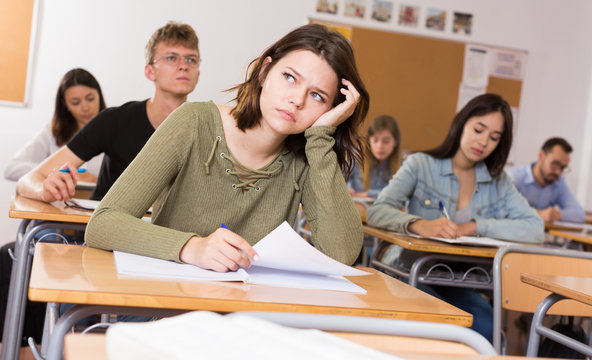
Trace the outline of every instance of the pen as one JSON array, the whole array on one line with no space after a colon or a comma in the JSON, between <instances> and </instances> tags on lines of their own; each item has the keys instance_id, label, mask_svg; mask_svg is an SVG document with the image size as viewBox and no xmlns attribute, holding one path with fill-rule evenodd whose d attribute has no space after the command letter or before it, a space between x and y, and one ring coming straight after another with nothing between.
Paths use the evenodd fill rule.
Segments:
<instances>
[{"instance_id":1,"label":"pen","mask_svg":"<svg viewBox=\"0 0 592 360\"><path fill-rule=\"evenodd\" d=\"M70 173L70 170L67 168L62 168L64 169L60 169L59 172L68 173ZM83 173L87 171L86 169L82 168L78 168L77 171L79 173Z\"/></svg>"},{"instance_id":2,"label":"pen","mask_svg":"<svg viewBox=\"0 0 592 360\"><path fill-rule=\"evenodd\" d=\"M242 257L243 259L247 260L248 258L248 256L241 251ZM221 223L221 228L229 230L229 228L223 223Z\"/></svg>"},{"instance_id":3,"label":"pen","mask_svg":"<svg viewBox=\"0 0 592 360\"><path fill-rule=\"evenodd\" d=\"M442 201L439 201L439 206L440 210L444 217L445 215L446 219L450 220L450 218L448 214L446 209L443 204Z\"/></svg>"}]
</instances>

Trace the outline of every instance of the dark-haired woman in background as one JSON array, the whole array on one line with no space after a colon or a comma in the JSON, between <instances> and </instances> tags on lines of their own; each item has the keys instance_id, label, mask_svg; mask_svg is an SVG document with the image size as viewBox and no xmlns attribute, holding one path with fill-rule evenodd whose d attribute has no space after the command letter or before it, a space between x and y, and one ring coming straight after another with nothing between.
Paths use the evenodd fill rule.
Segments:
<instances>
[{"instance_id":1,"label":"dark-haired woman in background","mask_svg":"<svg viewBox=\"0 0 592 360\"><path fill-rule=\"evenodd\" d=\"M424 236L451 238L462 236L482 236L500 239L527 242L542 242L544 237L542 220L517 191L509 177L502 171L511 148L513 119L509 105L500 95L484 94L473 99L455 116L447 136L442 144L431 150L409 156L399 170L368 211L367 220L369 225L404 233L413 233ZM473 328L491 341L492 337L492 307L477 291L471 289L434 286L425 290L474 315ZM399 247L391 246L382 258L383 262L398 267L407 266L417 257L417 252L403 250ZM449 215L449 219L442 215L438 202L442 202ZM406 213L401 210L409 200Z\"/></svg>"},{"instance_id":2,"label":"dark-haired woman in background","mask_svg":"<svg viewBox=\"0 0 592 360\"><path fill-rule=\"evenodd\" d=\"M401 164L401 136L398 124L392 116L386 115L378 115L369 126L367 132L367 139L370 151L365 152L364 166L362 170L357 166L349 177L348 185L355 196L376 198L379 192L385 187L392 176L399 168Z\"/></svg>"},{"instance_id":3,"label":"dark-haired woman in background","mask_svg":"<svg viewBox=\"0 0 592 360\"><path fill-rule=\"evenodd\" d=\"M4 175L7 180L17 181L21 177L63 146L72 138L75 133L102 110L105 109L105 103L100 86L94 76L84 69L76 68L67 72L62 79L56 95L54 114L51 122L45 126L26 144L16 153L5 169ZM88 169L94 176L98 175L102 160L102 155L94 158L82 167Z\"/></svg>"}]
</instances>

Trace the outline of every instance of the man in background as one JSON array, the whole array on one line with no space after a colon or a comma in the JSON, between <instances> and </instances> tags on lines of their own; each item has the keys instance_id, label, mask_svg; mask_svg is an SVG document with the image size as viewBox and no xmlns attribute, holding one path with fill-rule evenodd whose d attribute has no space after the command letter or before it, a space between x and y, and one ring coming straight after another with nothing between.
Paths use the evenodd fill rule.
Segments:
<instances>
[{"instance_id":1,"label":"man in background","mask_svg":"<svg viewBox=\"0 0 592 360\"><path fill-rule=\"evenodd\" d=\"M136 156L153 133L171 112L186 101L188 94L193 91L198 81L200 57L198 46L198 38L192 26L171 22L154 32L146 47L146 63L144 71L146 78L155 84L154 95L150 99L129 102L119 107L103 110L75 135L69 143L19 180L16 187L18 195L47 202L66 200L74 195L78 176L77 168L94 156L105 153L97 184L91 199L101 200L111 186ZM67 168L69 172L59 171Z\"/></svg>"},{"instance_id":2,"label":"man in background","mask_svg":"<svg viewBox=\"0 0 592 360\"><path fill-rule=\"evenodd\" d=\"M509 170L508 174L512 177L514 184L518 190L527 200L531 207L535 208L542 219L546 222L552 222L558 220L580 223L585 221L585 213L570 190L562 174L569 170L570 155L572 151L571 145L564 138L554 137L547 140L539 151L537 162Z\"/></svg>"}]
</instances>

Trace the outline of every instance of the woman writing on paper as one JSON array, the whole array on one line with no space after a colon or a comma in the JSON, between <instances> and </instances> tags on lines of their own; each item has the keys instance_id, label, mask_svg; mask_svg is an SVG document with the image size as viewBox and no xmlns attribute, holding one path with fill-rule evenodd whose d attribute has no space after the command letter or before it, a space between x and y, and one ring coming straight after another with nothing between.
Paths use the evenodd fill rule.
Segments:
<instances>
[{"instance_id":1,"label":"woman writing on paper","mask_svg":"<svg viewBox=\"0 0 592 360\"><path fill-rule=\"evenodd\" d=\"M5 168L4 175L7 180L18 181L20 177L28 172L67 143L84 125L105 108L105 103L99 83L92 74L82 68L76 68L67 72L62 78L56 95L54 113L51 123L47 124L25 145L19 150ZM92 174L98 176L102 160L102 155L92 159L83 166Z\"/></svg>"},{"instance_id":2,"label":"woman writing on paper","mask_svg":"<svg viewBox=\"0 0 592 360\"><path fill-rule=\"evenodd\" d=\"M376 198L378 194L388 183L390 179L396 172L399 168L401 163L401 136L398 124L392 116L386 115L380 115L374 119L367 129L367 137L370 151L366 152L363 168L355 167L348 181L348 185L356 197L365 197Z\"/></svg>"},{"instance_id":3,"label":"woman writing on paper","mask_svg":"<svg viewBox=\"0 0 592 360\"><path fill-rule=\"evenodd\" d=\"M484 94L473 99L455 116L444 142L434 149L421 153L410 155L388 185L379 195L375 203L368 209L367 220L369 225L403 233L415 233L423 236L453 238L461 236L482 236L524 242L542 242L544 237L542 221L519 193L503 170L512 142L512 115L509 105L500 95ZM474 289L434 287L429 291L435 291L438 296L474 315L474 328L491 341L492 335L492 308ZM382 258L383 262L397 266L407 266L413 260L415 251L402 251L401 247L391 246ZM439 205L440 201L450 218L443 216ZM407 212L401 211L408 200Z\"/></svg>"},{"instance_id":4,"label":"woman writing on paper","mask_svg":"<svg viewBox=\"0 0 592 360\"><path fill-rule=\"evenodd\" d=\"M237 86L236 106L231 107L206 103L186 103L173 112L159 128L104 198L88 225L86 239L89 245L110 250L118 250L183 262L218 271L226 271L248 266L258 257L251 246L285 220L293 224L301 203L312 231L317 249L339 261L350 265L359 254L363 237L360 217L349 194L342 172L349 173L361 155L361 145L355 131L367 113L369 97L357 71L352 50L346 38L319 25L307 25L294 30L275 43L253 62L245 82ZM142 221L141 217L153 203L152 225ZM229 229L220 228L223 222Z\"/></svg>"}]
</instances>

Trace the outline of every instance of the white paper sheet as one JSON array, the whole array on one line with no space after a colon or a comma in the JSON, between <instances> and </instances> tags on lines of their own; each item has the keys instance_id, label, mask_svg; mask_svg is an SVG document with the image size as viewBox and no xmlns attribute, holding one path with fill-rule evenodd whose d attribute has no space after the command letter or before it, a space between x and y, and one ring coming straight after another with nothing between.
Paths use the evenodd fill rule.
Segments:
<instances>
[{"instance_id":1,"label":"white paper sheet","mask_svg":"<svg viewBox=\"0 0 592 360\"><path fill-rule=\"evenodd\" d=\"M147 277L192 280L235 281L286 287L343 291L358 293L367 293L364 289L354 284L341 276L356 276L369 274L336 261L317 250L295 232L288 224L284 222L254 246L260 258L256 264L247 269L241 269L237 272L229 272L223 273L202 269L192 265L180 264L174 262L132 254L115 251L114 256L118 274Z\"/></svg>"},{"instance_id":2,"label":"white paper sheet","mask_svg":"<svg viewBox=\"0 0 592 360\"><path fill-rule=\"evenodd\" d=\"M264 267L297 272L304 272L322 275L338 275L351 276L366 275L368 273L343 264L327 256L316 249L294 231L288 223L284 222L253 246L260 258L258 262L254 263L252 267Z\"/></svg>"},{"instance_id":3,"label":"white paper sheet","mask_svg":"<svg viewBox=\"0 0 592 360\"><path fill-rule=\"evenodd\" d=\"M454 244L468 245L487 246L497 247L519 245L521 244L509 241L495 239L486 237L462 236L458 238L451 239L447 238L433 237L428 237L422 236L415 234L401 234L404 235L422 239L426 239L435 240L447 243Z\"/></svg>"},{"instance_id":4,"label":"white paper sheet","mask_svg":"<svg viewBox=\"0 0 592 360\"><path fill-rule=\"evenodd\" d=\"M191 312L150 322L119 322L108 328L106 335L106 348L107 358L111 360L194 359L207 359L226 360L235 359L248 360L252 359L263 360L281 359L286 360L314 359L325 360L331 359L350 360L358 359L373 360L401 359L318 330L310 329L298 329L281 326L264 320L245 315L230 317L208 312Z\"/></svg>"},{"instance_id":5,"label":"white paper sheet","mask_svg":"<svg viewBox=\"0 0 592 360\"><path fill-rule=\"evenodd\" d=\"M81 208L83 209L95 211L98 206L100 202L101 201L95 200L83 199L77 198L73 198L65 202L68 206ZM147 212L148 213L152 213L152 207L150 207Z\"/></svg>"}]
</instances>

